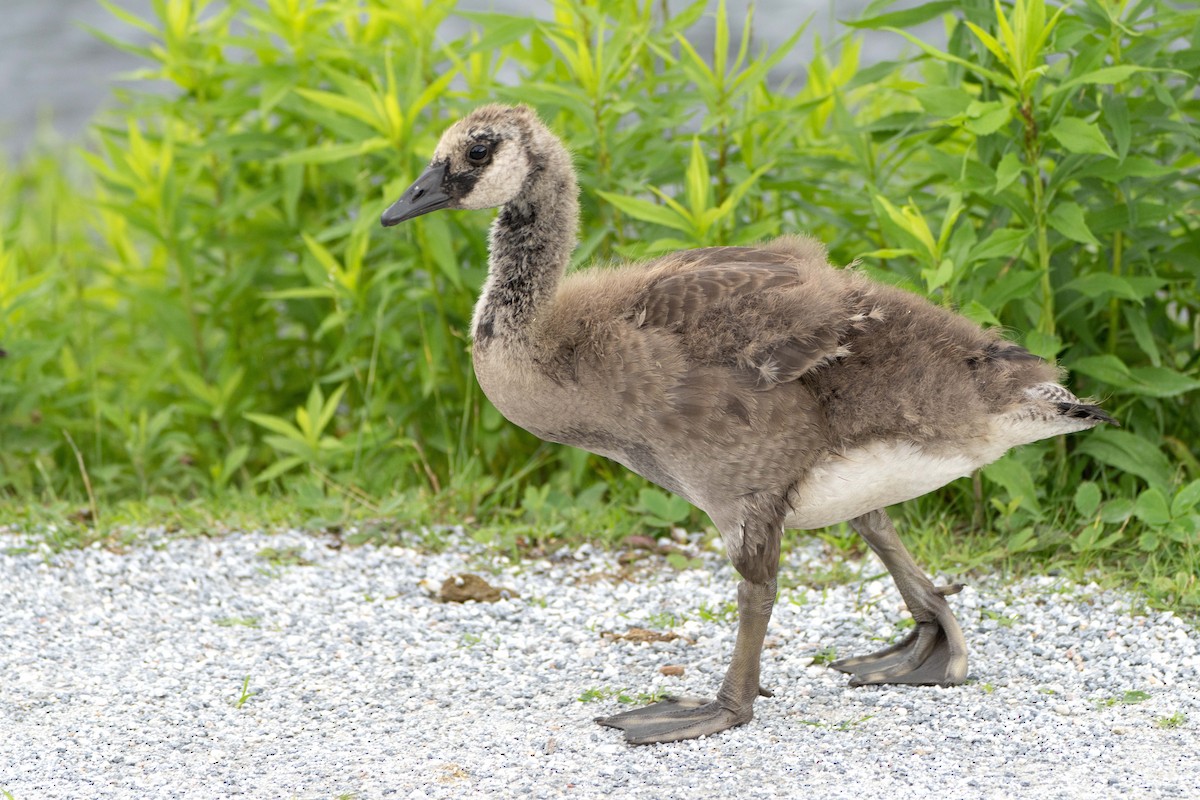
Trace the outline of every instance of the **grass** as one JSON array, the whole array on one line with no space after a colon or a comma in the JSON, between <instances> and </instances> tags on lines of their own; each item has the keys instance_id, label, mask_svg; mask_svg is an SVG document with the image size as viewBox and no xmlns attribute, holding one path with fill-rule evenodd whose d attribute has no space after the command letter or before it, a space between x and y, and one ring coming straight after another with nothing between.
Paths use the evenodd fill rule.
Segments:
<instances>
[{"instance_id":1,"label":"grass","mask_svg":"<svg viewBox=\"0 0 1200 800\"><path fill-rule=\"evenodd\" d=\"M686 616L667 611L646 616L646 626L651 629L658 630L669 630L683 625L687 620Z\"/></svg>"},{"instance_id":2,"label":"grass","mask_svg":"<svg viewBox=\"0 0 1200 800\"><path fill-rule=\"evenodd\" d=\"M250 677L248 674L243 680L238 698L234 702L235 708L241 709L246 702L252 697L259 693L258 690L251 691L249 687Z\"/></svg>"},{"instance_id":3,"label":"grass","mask_svg":"<svg viewBox=\"0 0 1200 800\"><path fill-rule=\"evenodd\" d=\"M260 559L274 567L295 566L309 566L313 563L302 556L303 548L298 546L281 548L269 547L260 549L256 555Z\"/></svg>"},{"instance_id":4,"label":"grass","mask_svg":"<svg viewBox=\"0 0 1200 800\"><path fill-rule=\"evenodd\" d=\"M812 655L812 665L827 665L831 664L839 658L835 647L831 646L826 646Z\"/></svg>"},{"instance_id":5,"label":"grass","mask_svg":"<svg viewBox=\"0 0 1200 800\"><path fill-rule=\"evenodd\" d=\"M868 715L858 718L837 723L831 723L814 720L800 720L801 724L807 725L812 727L845 732L853 729L872 718L875 715Z\"/></svg>"},{"instance_id":6,"label":"grass","mask_svg":"<svg viewBox=\"0 0 1200 800\"><path fill-rule=\"evenodd\" d=\"M466 513L443 497L402 498L375 506L343 503L343 498L300 492L294 497L251 494L233 488L209 498L180 503L159 499L118 502L106 507L99 523L78 512L87 507L62 501L49 505L18 503L0 498L0 515L9 534L0 538L0 548L10 552L75 549L96 545L119 551L176 537L219 536L242 530L296 530L335 538L349 546L365 544L402 545L438 551L454 544L449 526L463 525ZM1055 573L1070 579L1133 592L1152 608L1169 610L1200 624L1200 588L1195 581L1164 581L1158 567L1141 552L1111 553L1100 560L1076 558L1070 553L1005 552L1001 535L966 531L946 510L938 522L927 499L908 503L893 511L899 531L916 559L925 569L969 580L972 574L1000 575L1008 578ZM551 537L537 535L526 521L512 521L512 511L495 518L465 522L466 531L493 550L517 560L587 543L616 551L629 535L653 535L654 528L629 509L636 500L636 481L617 482L603 500L581 508L570 508L564 496L562 508L543 512L543 521L559 531ZM862 544L846 540L845 547L829 549L829 565L815 573L782 571L781 586L827 587L856 584L865 574L851 562L872 556ZM260 556L269 568L305 563L300 549L267 547ZM737 617L730 607L698 610L696 615L731 620ZM792 546L817 534L790 531L784 538L784 557ZM1015 622L1011 617L984 608L980 616L1008 626ZM672 614L653 616L650 627L671 628Z\"/></svg>"},{"instance_id":7,"label":"grass","mask_svg":"<svg viewBox=\"0 0 1200 800\"><path fill-rule=\"evenodd\" d=\"M1100 700L1096 701L1099 707L1110 707L1118 705L1131 705L1143 702L1151 697L1150 693L1140 690L1128 690L1119 696L1104 698Z\"/></svg>"},{"instance_id":8,"label":"grass","mask_svg":"<svg viewBox=\"0 0 1200 800\"><path fill-rule=\"evenodd\" d=\"M1002 614L992 609L986 608L981 608L980 613L980 619L996 621L1001 627L1010 628L1019 621L1019 617Z\"/></svg>"},{"instance_id":9,"label":"grass","mask_svg":"<svg viewBox=\"0 0 1200 800\"><path fill-rule=\"evenodd\" d=\"M615 689L607 687L596 687L584 691L577 699L580 703L589 703L615 699L622 704L628 705L632 704L643 705L661 701L666 697L668 693L661 691L647 692L634 692L630 689Z\"/></svg>"},{"instance_id":10,"label":"grass","mask_svg":"<svg viewBox=\"0 0 1200 800\"><path fill-rule=\"evenodd\" d=\"M1187 716L1182 712L1177 712L1170 716L1162 717L1155 719L1155 725L1160 728L1165 729L1172 729L1182 727L1187 722Z\"/></svg>"},{"instance_id":11,"label":"grass","mask_svg":"<svg viewBox=\"0 0 1200 800\"><path fill-rule=\"evenodd\" d=\"M738 610L737 603L731 600L711 607L706 603L701 604L697 611L697 616L704 622L729 624L738 621Z\"/></svg>"}]
</instances>

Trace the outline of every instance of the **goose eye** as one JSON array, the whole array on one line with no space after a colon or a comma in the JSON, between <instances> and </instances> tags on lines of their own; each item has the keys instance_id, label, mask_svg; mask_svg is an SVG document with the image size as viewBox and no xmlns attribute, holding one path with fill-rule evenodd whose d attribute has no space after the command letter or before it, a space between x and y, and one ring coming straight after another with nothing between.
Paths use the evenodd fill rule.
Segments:
<instances>
[{"instance_id":1,"label":"goose eye","mask_svg":"<svg viewBox=\"0 0 1200 800\"><path fill-rule=\"evenodd\" d=\"M467 154L468 160L476 164L482 164L487 161L491 154L491 148L483 144L475 144L468 149Z\"/></svg>"}]
</instances>

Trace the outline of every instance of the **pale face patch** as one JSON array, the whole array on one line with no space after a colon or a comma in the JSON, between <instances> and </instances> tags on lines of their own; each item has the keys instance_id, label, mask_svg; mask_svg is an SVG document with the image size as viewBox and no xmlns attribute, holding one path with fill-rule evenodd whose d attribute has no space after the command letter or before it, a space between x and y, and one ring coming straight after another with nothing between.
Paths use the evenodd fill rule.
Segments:
<instances>
[{"instance_id":1,"label":"pale face patch","mask_svg":"<svg viewBox=\"0 0 1200 800\"><path fill-rule=\"evenodd\" d=\"M461 207L465 209L481 209L501 206L515 198L520 192L529 173L529 163L524 150L510 142L501 142L497 147L490 162L484 169L471 191L461 201Z\"/></svg>"}]
</instances>

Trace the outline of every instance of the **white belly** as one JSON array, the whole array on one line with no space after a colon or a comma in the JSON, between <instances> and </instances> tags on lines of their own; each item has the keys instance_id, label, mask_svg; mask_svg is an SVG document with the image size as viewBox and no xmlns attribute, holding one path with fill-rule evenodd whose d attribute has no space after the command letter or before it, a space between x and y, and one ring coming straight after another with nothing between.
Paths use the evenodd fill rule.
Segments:
<instances>
[{"instance_id":1,"label":"white belly","mask_svg":"<svg viewBox=\"0 0 1200 800\"><path fill-rule=\"evenodd\" d=\"M803 529L817 528L849 520L868 512L923 495L971 472L1003 453L971 455L964 453L934 454L907 442L878 442L831 458L812 469L793 497L794 510L785 520L785 527Z\"/></svg>"}]
</instances>

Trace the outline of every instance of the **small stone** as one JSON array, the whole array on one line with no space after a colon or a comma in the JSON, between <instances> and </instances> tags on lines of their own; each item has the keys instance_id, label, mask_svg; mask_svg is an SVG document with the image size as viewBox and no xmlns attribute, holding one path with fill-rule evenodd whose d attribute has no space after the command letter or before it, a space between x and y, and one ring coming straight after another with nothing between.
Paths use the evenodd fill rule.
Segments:
<instances>
[{"instance_id":1,"label":"small stone","mask_svg":"<svg viewBox=\"0 0 1200 800\"><path fill-rule=\"evenodd\" d=\"M684 665L672 664L661 665L659 669L661 675L673 677L680 677L684 675L685 669Z\"/></svg>"}]
</instances>

